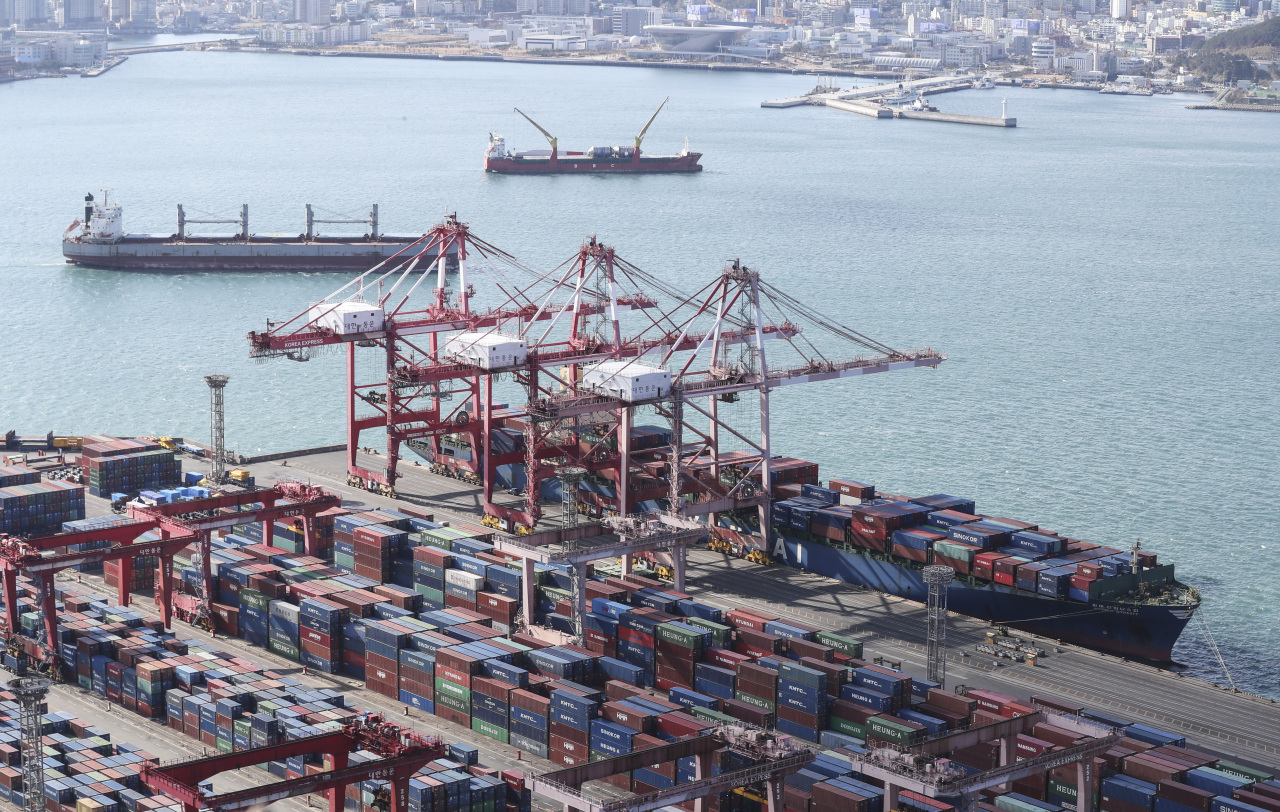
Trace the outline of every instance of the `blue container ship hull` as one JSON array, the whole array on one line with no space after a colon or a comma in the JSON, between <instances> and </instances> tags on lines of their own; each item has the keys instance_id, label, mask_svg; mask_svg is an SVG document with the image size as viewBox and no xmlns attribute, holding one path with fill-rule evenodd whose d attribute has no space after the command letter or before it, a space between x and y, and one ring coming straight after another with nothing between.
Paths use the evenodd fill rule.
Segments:
<instances>
[{"instance_id":1,"label":"blue container ship hull","mask_svg":"<svg viewBox=\"0 0 1280 812\"><path fill-rule=\"evenodd\" d=\"M948 610L1010 626L1019 630L1113 654L1162 663L1170 662L1173 645L1195 612L1192 608L1118 603L1087 603L1056 599L1002 585L958 578L948 590ZM772 551L775 559L793 567L923 603L928 597L921 570L884 558L839 550L822 543L785 536L775 536Z\"/></svg>"}]
</instances>

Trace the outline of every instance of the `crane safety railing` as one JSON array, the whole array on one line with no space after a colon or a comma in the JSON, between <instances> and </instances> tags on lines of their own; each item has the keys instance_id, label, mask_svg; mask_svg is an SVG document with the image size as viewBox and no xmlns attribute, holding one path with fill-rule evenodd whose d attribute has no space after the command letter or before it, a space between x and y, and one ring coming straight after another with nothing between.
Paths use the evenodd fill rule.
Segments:
<instances>
[{"instance_id":1,"label":"crane safety railing","mask_svg":"<svg viewBox=\"0 0 1280 812\"><path fill-rule=\"evenodd\" d=\"M813 761L815 757L813 752L806 750L783 758L699 780L694 782L723 787L740 787L765 781L776 775L799 769ZM638 806L659 803L666 797L687 793L691 787L687 784L630 798L598 804L604 812L621 812Z\"/></svg>"}]
</instances>

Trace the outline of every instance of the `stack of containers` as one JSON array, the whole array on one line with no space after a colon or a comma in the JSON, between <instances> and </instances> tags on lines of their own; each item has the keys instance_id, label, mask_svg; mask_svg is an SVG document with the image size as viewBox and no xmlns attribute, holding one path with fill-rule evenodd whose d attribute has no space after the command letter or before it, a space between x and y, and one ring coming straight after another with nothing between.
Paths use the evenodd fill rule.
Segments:
<instances>
[{"instance_id":1,"label":"stack of containers","mask_svg":"<svg viewBox=\"0 0 1280 812\"><path fill-rule=\"evenodd\" d=\"M509 712L509 743L522 750L526 750L542 758L549 758L550 726L550 699L526 689L517 688L510 693Z\"/></svg>"},{"instance_id":2,"label":"stack of containers","mask_svg":"<svg viewBox=\"0 0 1280 812\"><path fill-rule=\"evenodd\" d=\"M694 667L701 659L706 649L710 648L711 638L710 632L685 623L670 621L658 625L655 630L655 662L654 685L661 690L669 690L674 687L692 688L695 676ZM731 682L727 690L732 691Z\"/></svg>"},{"instance_id":3,"label":"stack of containers","mask_svg":"<svg viewBox=\"0 0 1280 812\"><path fill-rule=\"evenodd\" d=\"M458 554L454 558L455 567L445 571L445 594L444 603L446 607L475 610L478 593L484 590L487 566L484 561L471 556Z\"/></svg>"},{"instance_id":4,"label":"stack of containers","mask_svg":"<svg viewBox=\"0 0 1280 812\"><path fill-rule=\"evenodd\" d=\"M828 708L828 676L821 671L784 660L776 661L778 673L776 707L776 723L778 731L817 743L821 732L827 726Z\"/></svg>"},{"instance_id":5,"label":"stack of containers","mask_svg":"<svg viewBox=\"0 0 1280 812\"><path fill-rule=\"evenodd\" d=\"M641 669L643 682L637 684L654 685L656 660L655 653L655 631L659 623L651 617L633 612L626 612L619 620L618 660Z\"/></svg>"},{"instance_id":6,"label":"stack of containers","mask_svg":"<svg viewBox=\"0 0 1280 812\"><path fill-rule=\"evenodd\" d=\"M398 677L399 699L404 704L425 712L434 714L434 700L435 660L430 654L412 649L402 649L399 653L399 673Z\"/></svg>"},{"instance_id":7,"label":"stack of containers","mask_svg":"<svg viewBox=\"0 0 1280 812\"><path fill-rule=\"evenodd\" d=\"M37 482L0 488L0 532L18 534L56 532L64 522L83 520L85 516L84 487L63 481Z\"/></svg>"},{"instance_id":8,"label":"stack of containers","mask_svg":"<svg viewBox=\"0 0 1280 812\"><path fill-rule=\"evenodd\" d=\"M471 727L471 683L473 677L479 675L483 658L468 650L466 646L455 646L436 650L435 684L436 715L465 727Z\"/></svg>"},{"instance_id":9,"label":"stack of containers","mask_svg":"<svg viewBox=\"0 0 1280 812\"><path fill-rule=\"evenodd\" d=\"M599 692L576 687L574 689L564 688L552 690L550 694L550 736L549 757L551 761L568 766L577 766L589 762L590 752L591 723L599 716L601 704Z\"/></svg>"},{"instance_id":10,"label":"stack of containers","mask_svg":"<svg viewBox=\"0 0 1280 812\"><path fill-rule=\"evenodd\" d=\"M87 444L80 451L85 480L92 495L107 498L116 492L127 493L168 488L181 484L181 462L175 459L173 451L163 449L157 443L135 440L109 440L104 442Z\"/></svg>"},{"instance_id":11,"label":"stack of containers","mask_svg":"<svg viewBox=\"0 0 1280 812\"><path fill-rule=\"evenodd\" d=\"M30 468L20 465L0 467L0 488L7 488L19 485L32 484L40 481L41 477L40 473Z\"/></svg>"},{"instance_id":12,"label":"stack of containers","mask_svg":"<svg viewBox=\"0 0 1280 812\"><path fill-rule=\"evenodd\" d=\"M268 650L295 662L300 660L299 606L283 599L269 601L268 608Z\"/></svg>"},{"instance_id":13,"label":"stack of containers","mask_svg":"<svg viewBox=\"0 0 1280 812\"><path fill-rule=\"evenodd\" d=\"M239 621L240 637L251 644L264 648L268 648L270 635L269 614L270 598L261 592L243 587L238 594L240 612Z\"/></svg>"},{"instance_id":14,"label":"stack of containers","mask_svg":"<svg viewBox=\"0 0 1280 812\"><path fill-rule=\"evenodd\" d=\"M364 673L366 687L382 695L399 699L399 680L400 650L406 647L411 630L392 621L365 621Z\"/></svg>"},{"instance_id":15,"label":"stack of containers","mask_svg":"<svg viewBox=\"0 0 1280 812\"><path fill-rule=\"evenodd\" d=\"M407 541L407 532L383 525L377 524L358 527L353 530L354 574L372 579L380 583L392 582L392 563L396 553Z\"/></svg>"},{"instance_id":16,"label":"stack of containers","mask_svg":"<svg viewBox=\"0 0 1280 812\"><path fill-rule=\"evenodd\" d=\"M509 743L509 729L510 695L514 689L512 685L500 679L482 676L474 676L471 682L471 726L474 731L503 743Z\"/></svg>"},{"instance_id":17,"label":"stack of containers","mask_svg":"<svg viewBox=\"0 0 1280 812\"><path fill-rule=\"evenodd\" d=\"M342 655L342 629L347 620L348 608L334 602L320 598L308 598L299 602L300 663L327 673L337 673L341 671Z\"/></svg>"},{"instance_id":18,"label":"stack of containers","mask_svg":"<svg viewBox=\"0 0 1280 812\"><path fill-rule=\"evenodd\" d=\"M453 566L453 555L446 550L424 545L413 548L413 575L415 591L422 595L424 608L441 610L445 605L445 572Z\"/></svg>"}]
</instances>

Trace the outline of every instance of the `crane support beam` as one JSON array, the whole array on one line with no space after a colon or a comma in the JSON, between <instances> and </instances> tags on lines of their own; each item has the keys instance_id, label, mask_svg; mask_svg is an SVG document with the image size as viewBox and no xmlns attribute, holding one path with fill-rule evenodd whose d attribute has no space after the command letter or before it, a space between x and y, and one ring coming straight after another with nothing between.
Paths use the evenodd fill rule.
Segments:
<instances>
[{"instance_id":1,"label":"crane support beam","mask_svg":"<svg viewBox=\"0 0 1280 812\"><path fill-rule=\"evenodd\" d=\"M526 776L526 781L548 781L558 785L576 788L591 780L600 780L620 773L693 756L707 754L726 746L724 741L714 736L699 736L626 754L544 774L540 776Z\"/></svg>"},{"instance_id":2,"label":"crane support beam","mask_svg":"<svg viewBox=\"0 0 1280 812\"><path fill-rule=\"evenodd\" d=\"M802 768L814 760L814 754L808 750L777 760L730 772L641 796L613 801L602 801L589 798L574 789L551 778L563 773L553 773L546 776L526 777L526 785L532 793L552 799L580 812L646 812L749 785L769 781L780 784L783 777ZM625 768L614 764L626 761L631 757L624 756L571 769L575 770L612 765L613 772L603 773L607 776ZM714 736L687 740L691 743L705 741L717 746L724 746ZM629 761L641 767L658 761ZM644 753L665 748L655 748Z\"/></svg>"},{"instance_id":3,"label":"crane support beam","mask_svg":"<svg viewBox=\"0 0 1280 812\"><path fill-rule=\"evenodd\" d=\"M341 732L320 735L269 746L177 763L167 766L143 765L141 778L149 788L180 801L185 812L208 808L226 812L265 806L273 802L314 792L328 792L331 812L340 812L345 786L369 780L388 780L392 785L390 812L408 812L408 781L425 764L444 755L446 750L439 742L412 734L375 716L351 725ZM203 795L197 786L200 782L224 772L269 761L289 758L313 753L330 757L332 768L326 771L283 782L217 795ZM348 754L359 749L377 749L384 757L377 761L348 766Z\"/></svg>"}]
</instances>

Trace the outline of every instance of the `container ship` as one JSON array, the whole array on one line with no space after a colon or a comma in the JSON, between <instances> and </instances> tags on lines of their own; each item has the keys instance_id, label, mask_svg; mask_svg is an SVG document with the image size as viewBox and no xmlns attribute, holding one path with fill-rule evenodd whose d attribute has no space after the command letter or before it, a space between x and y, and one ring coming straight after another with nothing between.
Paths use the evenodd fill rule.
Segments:
<instances>
[{"instance_id":1,"label":"container ship","mask_svg":"<svg viewBox=\"0 0 1280 812\"><path fill-rule=\"evenodd\" d=\"M711 548L745 556L763 550L776 562L914 601L928 600L923 570L927 565L946 565L956 573L948 589L949 610L1092 649L1158 663L1171 663L1173 646L1201 603L1198 591L1177 581L1174 566L1139 548L1125 549L1069 538L1033 523L979 513L973 500L942 494L915 497L881 492L871 485L836 478L819 485L818 464L781 456L773 459L772 519L767 540L761 536L755 510L719 513L712 531ZM443 442L438 460L424 442L409 442L410 449L432 464L432 471L470 481L471 449L460 436ZM608 482L582 482L578 496L579 509L596 516L617 511L617 492ZM491 443L496 453L523 452L519 410L507 412ZM632 428L632 448L654 448L659 459L670 442L670 432L662 427L640 426ZM759 458L721 454L722 480L727 487ZM527 481L522 465L497 467L498 486L523 490ZM640 511L664 509L665 481L648 493L638 494ZM555 502L562 500L559 480L544 480L540 497ZM687 469L709 474L710 458L685 462Z\"/></svg>"},{"instance_id":2,"label":"container ship","mask_svg":"<svg viewBox=\"0 0 1280 812\"><path fill-rule=\"evenodd\" d=\"M700 164L701 153L690 152L687 143L680 153L670 156L642 155L641 144L647 131L667 101L665 99L634 140L634 146L593 147L585 152L558 151L558 139L517 108L517 112L544 135L550 144L551 149L520 152L508 152L504 137L496 133L490 133L484 164L486 172L502 174L580 174L584 173L605 174L656 174L701 172L703 168Z\"/></svg>"},{"instance_id":3,"label":"container ship","mask_svg":"<svg viewBox=\"0 0 1280 812\"><path fill-rule=\"evenodd\" d=\"M85 196L84 219L73 222L64 235L62 249L67 263L97 268L144 271L363 271L400 253L420 239L421 235L390 235L378 233L378 206L374 204L367 219L317 219L310 204L306 206L306 231L298 235L256 235L249 231L248 205L242 206L239 219L193 219L186 217L182 204L177 206L177 232L169 235L124 233L121 204L110 201L105 190L98 201L91 193ZM360 236L321 236L315 230L317 224L368 224L369 232ZM225 235L191 235L186 227L193 224L232 224L239 227L236 233Z\"/></svg>"}]
</instances>

